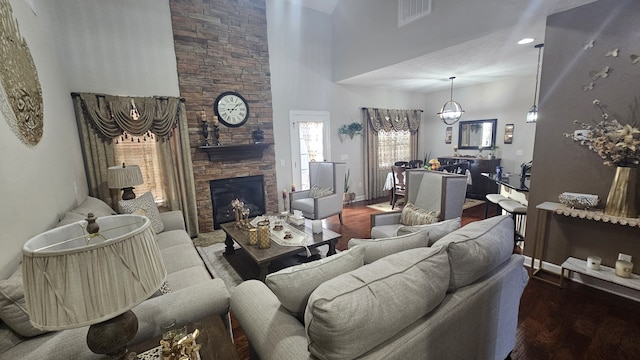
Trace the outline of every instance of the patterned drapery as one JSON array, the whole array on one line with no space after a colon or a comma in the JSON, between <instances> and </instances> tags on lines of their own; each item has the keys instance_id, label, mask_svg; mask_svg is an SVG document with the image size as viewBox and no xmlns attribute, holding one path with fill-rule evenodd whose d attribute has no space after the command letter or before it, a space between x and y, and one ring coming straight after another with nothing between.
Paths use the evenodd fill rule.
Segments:
<instances>
[{"instance_id":1,"label":"patterned drapery","mask_svg":"<svg viewBox=\"0 0 640 360\"><path fill-rule=\"evenodd\" d=\"M404 160L417 159L417 147L418 131L420 123L422 110L406 110L363 108L363 114L365 126L363 131L364 151L366 170L364 175L365 179L365 193L366 199L374 199L382 197L387 194L383 189L389 169L381 166L382 160L378 152L380 145L380 132L403 131L409 131L410 135L408 147L409 158Z\"/></svg>"},{"instance_id":2,"label":"patterned drapery","mask_svg":"<svg viewBox=\"0 0 640 360\"><path fill-rule=\"evenodd\" d=\"M408 130L412 133L416 133L419 128L422 110L405 110L383 109L367 108L365 112L367 116L367 121L371 126L373 130L377 132L382 130L387 131L399 131Z\"/></svg>"},{"instance_id":3,"label":"patterned drapery","mask_svg":"<svg viewBox=\"0 0 640 360\"><path fill-rule=\"evenodd\" d=\"M170 210L181 210L184 216L187 230L192 237L198 236L198 225L195 186L189 141L189 135L184 100L176 97L132 97L85 93L72 93L77 122L83 153L90 195L101 199L117 210L118 192L112 192L107 183L107 168L116 165L114 145L117 138L124 133L134 136L143 136L150 132L162 139L156 142L165 184L166 204ZM131 116L132 106L137 110L137 120Z\"/></svg>"}]
</instances>

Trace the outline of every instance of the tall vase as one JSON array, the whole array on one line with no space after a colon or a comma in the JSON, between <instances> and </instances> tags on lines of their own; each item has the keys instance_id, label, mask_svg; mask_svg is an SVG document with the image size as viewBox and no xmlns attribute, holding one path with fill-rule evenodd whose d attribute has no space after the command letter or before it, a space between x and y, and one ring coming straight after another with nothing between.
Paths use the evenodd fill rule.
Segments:
<instances>
[{"instance_id":1,"label":"tall vase","mask_svg":"<svg viewBox=\"0 0 640 360\"><path fill-rule=\"evenodd\" d=\"M604 213L608 215L616 216L620 217L633 218L637 217L636 203L637 199L638 173L638 168L624 167L617 167L615 177L611 186L607 199Z\"/></svg>"}]
</instances>

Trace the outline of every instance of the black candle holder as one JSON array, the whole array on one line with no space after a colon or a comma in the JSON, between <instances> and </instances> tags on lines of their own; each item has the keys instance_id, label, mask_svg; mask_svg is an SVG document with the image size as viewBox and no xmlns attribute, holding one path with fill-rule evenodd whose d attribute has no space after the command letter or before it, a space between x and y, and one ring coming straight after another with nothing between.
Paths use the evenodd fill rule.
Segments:
<instances>
[{"instance_id":1,"label":"black candle holder","mask_svg":"<svg viewBox=\"0 0 640 360\"><path fill-rule=\"evenodd\" d=\"M209 125L205 118L204 117L201 121L201 133L204 138L204 141L203 146L210 146L209 141L208 143L209 133Z\"/></svg>"}]
</instances>

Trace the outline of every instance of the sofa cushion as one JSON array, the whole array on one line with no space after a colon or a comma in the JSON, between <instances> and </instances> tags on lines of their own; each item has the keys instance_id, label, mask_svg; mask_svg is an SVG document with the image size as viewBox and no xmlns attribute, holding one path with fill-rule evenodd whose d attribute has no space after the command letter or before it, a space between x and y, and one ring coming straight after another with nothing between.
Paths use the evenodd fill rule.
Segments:
<instances>
[{"instance_id":1,"label":"sofa cushion","mask_svg":"<svg viewBox=\"0 0 640 360\"><path fill-rule=\"evenodd\" d=\"M401 214L400 223L404 225L419 225L430 224L438 221L438 218L440 214L440 211L430 211L416 207L412 202L406 202L408 203L404 206Z\"/></svg>"},{"instance_id":2,"label":"sofa cushion","mask_svg":"<svg viewBox=\"0 0 640 360\"><path fill-rule=\"evenodd\" d=\"M430 224L420 225L407 226L403 225L398 228L397 233L398 236L416 232L424 230L428 230L429 234L429 246L444 236L460 228L461 226L461 218L460 217L456 218Z\"/></svg>"},{"instance_id":3,"label":"sofa cushion","mask_svg":"<svg viewBox=\"0 0 640 360\"><path fill-rule=\"evenodd\" d=\"M444 248L418 248L394 254L323 283L311 294L305 314L305 326L308 338L310 353L318 359L352 359L361 356L434 309L445 297L450 273L447 254Z\"/></svg>"},{"instance_id":4,"label":"sofa cushion","mask_svg":"<svg viewBox=\"0 0 640 360\"><path fill-rule=\"evenodd\" d=\"M0 354L17 345L23 341L28 339L19 335L10 328L4 323L0 321Z\"/></svg>"},{"instance_id":5,"label":"sofa cushion","mask_svg":"<svg viewBox=\"0 0 640 360\"><path fill-rule=\"evenodd\" d=\"M156 233L161 233L164 229L164 224L161 219L159 211L155 203L153 196L150 192L145 192L142 196L129 200L119 200L119 208L122 213L127 214L136 214L145 216L149 218L152 226Z\"/></svg>"},{"instance_id":6,"label":"sofa cushion","mask_svg":"<svg viewBox=\"0 0 640 360\"><path fill-rule=\"evenodd\" d=\"M21 269L20 268L9 278L4 280L0 280L0 318L12 329L17 333L26 337L32 337L47 332L36 328L31 324L26 307Z\"/></svg>"},{"instance_id":7,"label":"sofa cushion","mask_svg":"<svg viewBox=\"0 0 640 360\"><path fill-rule=\"evenodd\" d=\"M489 218L481 221L473 222L443 237L432 245L432 247L442 246L447 248L451 269L451 277L449 287L449 291L469 285L511 257L514 245L514 224L511 217L504 215Z\"/></svg>"},{"instance_id":8,"label":"sofa cushion","mask_svg":"<svg viewBox=\"0 0 640 360\"><path fill-rule=\"evenodd\" d=\"M394 237L374 239L363 239L353 238L348 243L348 247L351 248L358 246L362 246L365 250L364 255L364 263L367 264L371 263L379 259L398 252L419 247L427 247L430 239L429 231L425 229L425 230Z\"/></svg>"},{"instance_id":9,"label":"sofa cushion","mask_svg":"<svg viewBox=\"0 0 640 360\"><path fill-rule=\"evenodd\" d=\"M83 219L87 217L88 213L93 213L97 217L113 215L117 214L112 208L103 201L99 199L94 197L88 196L81 205L70 211L78 214L83 215Z\"/></svg>"},{"instance_id":10,"label":"sofa cushion","mask_svg":"<svg viewBox=\"0 0 640 360\"><path fill-rule=\"evenodd\" d=\"M364 248L354 248L319 260L290 267L271 274L267 275L265 283L278 298L282 305L295 316L302 319L310 294L322 283L335 277L360 267L364 264Z\"/></svg>"},{"instance_id":11,"label":"sofa cushion","mask_svg":"<svg viewBox=\"0 0 640 360\"><path fill-rule=\"evenodd\" d=\"M80 221L85 220L87 216L77 213L71 211L67 212L66 212L62 219L59 220L55 227L58 227L74 223Z\"/></svg>"}]
</instances>

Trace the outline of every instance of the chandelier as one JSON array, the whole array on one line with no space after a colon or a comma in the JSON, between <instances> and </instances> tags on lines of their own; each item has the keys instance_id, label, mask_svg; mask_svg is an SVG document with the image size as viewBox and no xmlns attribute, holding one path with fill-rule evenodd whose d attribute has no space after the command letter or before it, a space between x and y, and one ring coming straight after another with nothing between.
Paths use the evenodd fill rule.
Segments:
<instances>
[{"instance_id":1,"label":"chandelier","mask_svg":"<svg viewBox=\"0 0 640 360\"><path fill-rule=\"evenodd\" d=\"M450 100L445 103L441 109L437 114L444 123L448 125L451 125L457 122L461 117L464 111L459 103L453 100L453 80L456 78L452 76L453 77L448 78L451 80L451 93Z\"/></svg>"}]
</instances>

